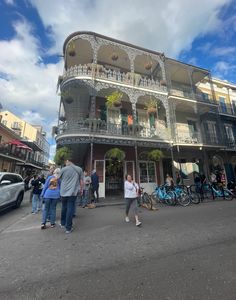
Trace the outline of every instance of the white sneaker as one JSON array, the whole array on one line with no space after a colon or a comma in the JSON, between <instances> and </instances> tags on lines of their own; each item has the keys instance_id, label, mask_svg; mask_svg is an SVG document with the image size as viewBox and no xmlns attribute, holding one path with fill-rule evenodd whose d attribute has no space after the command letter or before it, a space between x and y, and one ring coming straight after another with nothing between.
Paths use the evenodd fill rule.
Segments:
<instances>
[{"instance_id":1,"label":"white sneaker","mask_svg":"<svg viewBox=\"0 0 236 300\"><path fill-rule=\"evenodd\" d=\"M136 224L137 227L141 225L143 223L139 221L137 221Z\"/></svg>"},{"instance_id":2,"label":"white sneaker","mask_svg":"<svg viewBox=\"0 0 236 300\"><path fill-rule=\"evenodd\" d=\"M125 222L128 222L126 223L130 222L129 217L125 217Z\"/></svg>"}]
</instances>

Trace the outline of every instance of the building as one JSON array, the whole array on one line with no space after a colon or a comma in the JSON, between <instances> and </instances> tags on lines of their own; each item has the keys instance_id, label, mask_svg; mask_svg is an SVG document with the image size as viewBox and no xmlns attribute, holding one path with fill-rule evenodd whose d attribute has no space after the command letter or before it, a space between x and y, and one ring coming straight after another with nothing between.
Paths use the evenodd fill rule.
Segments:
<instances>
[{"instance_id":1,"label":"building","mask_svg":"<svg viewBox=\"0 0 236 300\"><path fill-rule=\"evenodd\" d=\"M181 172L186 184L193 183L195 172L202 172L208 175L213 168L219 165L229 174L229 170L234 175L233 166L227 166L228 158L234 152L234 146L228 147L222 127L222 121L233 125L234 111L229 115L225 116L221 111L223 100L218 99L218 94L223 94L226 102L233 109L234 88L230 84L211 78L210 71L180 62L167 57L163 54L91 32L75 32L66 38L63 49L65 63L63 76L59 76L58 84L61 92L59 119L56 138L58 148L65 145L72 148L76 162L90 171L95 168L100 178L100 197L108 195L110 190L122 189L125 174L130 173L146 190L151 192L156 184L163 182L166 174L170 173L175 177L176 171ZM107 150L118 147L126 153L125 162L116 167L116 172L111 173L111 166L106 157ZM164 155L163 159L156 163L148 160L146 153L152 149L161 149ZM107 107L105 98L115 92L121 92L122 100L120 104ZM231 91L225 87L231 86ZM219 86L220 92L215 88Z\"/></svg>"},{"instance_id":2,"label":"building","mask_svg":"<svg viewBox=\"0 0 236 300\"><path fill-rule=\"evenodd\" d=\"M24 162L18 162L17 165L21 165L24 167L24 171L28 173L33 171L34 169L41 170L45 169L47 167L49 156L49 144L46 139L46 133L43 131L41 126L32 125L10 112L8 111L1 111L0 113L1 123L2 127L8 128L14 135L16 140L18 140L26 146L32 150L28 155Z\"/></svg>"}]
</instances>

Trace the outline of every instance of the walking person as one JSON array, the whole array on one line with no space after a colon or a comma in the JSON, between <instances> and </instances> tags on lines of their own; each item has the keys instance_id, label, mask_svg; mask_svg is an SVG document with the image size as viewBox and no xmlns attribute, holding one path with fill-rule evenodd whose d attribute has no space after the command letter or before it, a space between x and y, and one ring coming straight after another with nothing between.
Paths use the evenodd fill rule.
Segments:
<instances>
[{"instance_id":1,"label":"walking person","mask_svg":"<svg viewBox=\"0 0 236 300\"><path fill-rule=\"evenodd\" d=\"M60 198L60 181L59 179L60 169L58 168L54 170L53 175L49 176L46 181L42 191L41 196L44 200L44 202L45 206L43 211L42 212L42 218L41 229L46 229L46 223L48 218L50 218L51 228L55 228L56 212L56 207L58 202Z\"/></svg>"},{"instance_id":2,"label":"walking person","mask_svg":"<svg viewBox=\"0 0 236 300\"><path fill-rule=\"evenodd\" d=\"M66 166L62 168L61 173L60 171L59 177L61 181L60 192L62 204L61 217L61 227L66 229L67 234L71 233L73 229L72 224L73 215L75 211L75 204L79 191L82 193L83 191L83 173L81 168L73 164L72 160L66 160Z\"/></svg>"},{"instance_id":3,"label":"walking person","mask_svg":"<svg viewBox=\"0 0 236 300\"><path fill-rule=\"evenodd\" d=\"M94 202L99 202L99 178L96 172L96 170L93 170L92 173L91 178L92 194L92 198ZM95 192L96 194L96 201L95 198Z\"/></svg>"},{"instance_id":4,"label":"walking person","mask_svg":"<svg viewBox=\"0 0 236 300\"><path fill-rule=\"evenodd\" d=\"M85 169L84 174L84 183L83 198L83 206L81 207L85 208L88 205L89 199L90 190L91 178L92 177L88 176L88 173Z\"/></svg>"},{"instance_id":5,"label":"walking person","mask_svg":"<svg viewBox=\"0 0 236 300\"><path fill-rule=\"evenodd\" d=\"M38 179L38 175L34 175L33 180L31 182L32 188L33 186L32 197L32 214L36 214L37 212L41 210L42 203L40 195L42 191L42 185L39 178Z\"/></svg>"},{"instance_id":6,"label":"walking person","mask_svg":"<svg viewBox=\"0 0 236 300\"><path fill-rule=\"evenodd\" d=\"M126 203L126 209L125 214L126 212L125 220L127 223L130 222L129 215L130 208L132 207L132 209L134 213L136 224L136 226L140 226L142 224L139 220L138 215L138 207L137 202L139 187L132 179L131 175L127 175L126 178L126 180L124 186L124 195Z\"/></svg>"}]
</instances>

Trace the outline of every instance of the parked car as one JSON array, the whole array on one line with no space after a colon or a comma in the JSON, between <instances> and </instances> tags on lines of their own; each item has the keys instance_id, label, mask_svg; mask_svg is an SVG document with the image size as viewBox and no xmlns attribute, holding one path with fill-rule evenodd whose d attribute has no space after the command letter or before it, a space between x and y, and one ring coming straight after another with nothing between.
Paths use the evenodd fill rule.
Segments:
<instances>
[{"instance_id":1,"label":"parked car","mask_svg":"<svg viewBox=\"0 0 236 300\"><path fill-rule=\"evenodd\" d=\"M0 209L3 209L10 206L13 206L17 208L20 207L22 201L24 196L24 192L25 186L23 179L19 174L4 172L0 172Z\"/></svg>"}]
</instances>

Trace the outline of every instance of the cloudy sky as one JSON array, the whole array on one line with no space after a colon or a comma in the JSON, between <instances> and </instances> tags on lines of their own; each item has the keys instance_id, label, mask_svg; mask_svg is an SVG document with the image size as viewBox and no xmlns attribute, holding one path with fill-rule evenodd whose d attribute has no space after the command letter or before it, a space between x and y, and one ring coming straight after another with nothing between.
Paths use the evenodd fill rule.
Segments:
<instances>
[{"instance_id":1,"label":"cloudy sky","mask_svg":"<svg viewBox=\"0 0 236 300\"><path fill-rule=\"evenodd\" d=\"M51 126L56 123L59 103L59 98L56 94L56 86L57 78L63 72L62 47L65 38L72 32L82 30L90 30L164 53L170 57L211 70L213 75L236 83L236 0L146 0L121 0L117 1L109 0L0 0L0 101L3 107L21 116L31 123L43 125L47 131L51 132ZM48 133L49 142L53 145L53 141Z\"/></svg>"}]
</instances>

